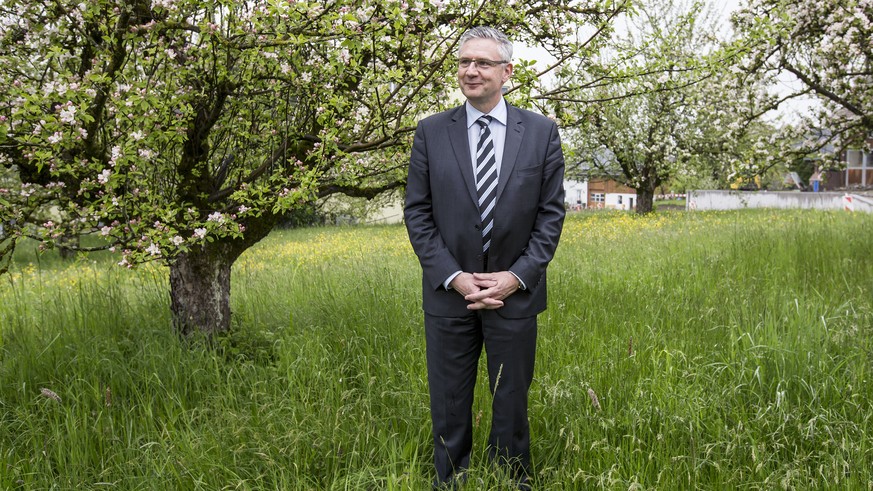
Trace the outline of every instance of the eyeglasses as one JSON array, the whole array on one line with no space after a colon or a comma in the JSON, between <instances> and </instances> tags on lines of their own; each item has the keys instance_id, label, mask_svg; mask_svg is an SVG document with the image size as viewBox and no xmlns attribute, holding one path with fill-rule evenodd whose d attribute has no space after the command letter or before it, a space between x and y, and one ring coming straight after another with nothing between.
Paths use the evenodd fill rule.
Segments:
<instances>
[{"instance_id":1,"label":"eyeglasses","mask_svg":"<svg viewBox=\"0 0 873 491\"><path fill-rule=\"evenodd\" d=\"M496 67L496 66L509 63L509 61L505 61L501 60L499 61L484 59L462 58L458 60L458 64L459 68L468 68L475 63L475 66L481 69L488 69Z\"/></svg>"}]
</instances>

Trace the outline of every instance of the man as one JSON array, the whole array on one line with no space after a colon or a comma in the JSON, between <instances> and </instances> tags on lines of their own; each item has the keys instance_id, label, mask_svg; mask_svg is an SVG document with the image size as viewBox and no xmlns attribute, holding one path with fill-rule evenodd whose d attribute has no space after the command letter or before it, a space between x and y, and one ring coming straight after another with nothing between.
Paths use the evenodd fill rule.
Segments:
<instances>
[{"instance_id":1,"label":"man","mask_svg":"<svg viewBox=\"0 0 873 491\"><path fill-rule=\"evenodd\" d=\"M506 104L501 90L512 74L512 44L502 32L486 27L477 27L463 34L459 42L458 79L466 104L422 120L417 127L411 155L404 214L409 237L423 270L423 309L425 313L426 352L437 478L434 486L457 484L469 464L472 445L472 404L478 361L483 344L486 351L493 412L488 453L494 461L507 466L521 489L526 489L530 466L530 440L527 411L528 395L534 367L538 314L546 308L546 268L554 254L564 221L563 184L564 163L557 126L547 118Z\"/></svg>"}]
</instances>

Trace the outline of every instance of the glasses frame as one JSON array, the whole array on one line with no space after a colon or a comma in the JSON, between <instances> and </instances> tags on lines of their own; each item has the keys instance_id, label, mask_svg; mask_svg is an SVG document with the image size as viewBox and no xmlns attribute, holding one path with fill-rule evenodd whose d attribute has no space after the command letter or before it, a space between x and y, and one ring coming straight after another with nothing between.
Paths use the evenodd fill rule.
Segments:
<instances>
[{"instance_id":1,"label":"glasses frame","mask_svg":"<svg viewBox=\"0 0 873 491\"><path fill-rule=\"evenodd\" d=\"M457 60L459 69L467 69L474 65L479 69L491 69L511 62L507 60L495 60L471 58L461 58Z\"/></svg>"}]
</instances>

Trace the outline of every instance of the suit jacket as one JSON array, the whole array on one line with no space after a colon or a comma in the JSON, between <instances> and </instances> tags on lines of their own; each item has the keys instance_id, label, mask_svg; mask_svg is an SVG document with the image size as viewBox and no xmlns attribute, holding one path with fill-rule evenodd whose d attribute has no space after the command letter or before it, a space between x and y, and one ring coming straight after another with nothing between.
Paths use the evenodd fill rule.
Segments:
<instances>
[{"instance_id":1,"label":"suit jacket","mask_svg":"<svg viewBox=\"0 0 873 491\"><path fill-rule=\"evenodd\" d=\"M563 184L564 162L557 125L543 116L507 105L507 126L503 157L499 175L491 245L486 259L482 253L481 224L468 139L465 107L461 106L426 118L418 123L412 147L404 212L405 222L412 246L419 259L423 272L423 309L430 315L459 317L469 314L468 303L460 294L443 288L443 282L456 271L473 272L513 271L527 287L509 296L497 312L508 319L534 316L546 308L546 269L556 250L564 219Z\"/></svg>"}]
</instances>

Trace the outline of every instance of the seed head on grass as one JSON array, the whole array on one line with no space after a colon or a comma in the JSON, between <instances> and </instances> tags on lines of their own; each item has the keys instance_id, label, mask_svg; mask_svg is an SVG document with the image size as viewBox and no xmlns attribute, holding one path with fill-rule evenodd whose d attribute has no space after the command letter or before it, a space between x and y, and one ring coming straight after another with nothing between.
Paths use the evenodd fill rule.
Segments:
<instances>
[{"instance_id":1,"label":"seed head on grass","mask_svg":"<svg viewBox=\"0 0 873 491\"><path fill-rule=\"evenodd\" d=\"M53 400L59 403L61 403L61 398L53 391L47 388L41 388L40 393L41 391L41 395L45 397Z\"/></svg>"},{"instance_id":2,"label":"seed head on grass","mask_svg":"<svg viewBox=\"0 0 873 491\"><path fill-rule=\"evenodd\" d=\"M592 388L588 388L587 391L588 395L591 400L592 404L597 411L601 411L601 407L599 402L598 397L595 392Z\"/></svg>"}]
</instances>

